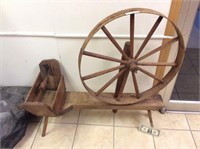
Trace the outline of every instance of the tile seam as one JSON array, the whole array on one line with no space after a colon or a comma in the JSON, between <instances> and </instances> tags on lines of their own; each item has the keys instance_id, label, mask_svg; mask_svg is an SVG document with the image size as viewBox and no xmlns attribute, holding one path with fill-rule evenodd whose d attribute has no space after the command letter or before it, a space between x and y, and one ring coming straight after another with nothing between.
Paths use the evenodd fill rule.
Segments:
<instances>
[{"instance_id":1,"label":"tile seam","mask_svg":"<svg viewBox=\"0 0 200 149\"><path fill-rule=\"evenodd\" d=\"M74 147L75 140L76 136L79 123L79 121L81 110L79 110L78 119L76 125L76 129L75 130L73 139L71 149L75 148Z\"/></svg>"},{"instance_id":2,"label":"tile seam","mask_svg":"<svg viewBox=\"0 0 200 149\"><path fill-rule=\"evenodd\" d=\"M37 131L35 135L31 145L30 148L31 149L32 149L34 143L37 135L39 132L39 130L42 124L41 120L39 123L38 129L37 127ZM41 135L41 134L40 133L40 135Z\"/></svg>"},{"instance_id":3,"label":"tile seam","mask_svg":"<svg viewBox=\"0 0 200 149\"><path fill-rule=\"evenodd\" d=\"M198 149L197 144L194 138L190 125L188 120L186 114L184 114L188 125L189 127L190 132L194 143L196 148L197 149Z\"/></svg>"},{"instance_id":4,"label":"tile seam","mask_svg":"<svg viewBox=\"0 0 200 149\"><path fill-rule=\"evenodd\" d=\"M113 113L113 149L115 149L115 113Z\"/></svg>"}]
</instances>

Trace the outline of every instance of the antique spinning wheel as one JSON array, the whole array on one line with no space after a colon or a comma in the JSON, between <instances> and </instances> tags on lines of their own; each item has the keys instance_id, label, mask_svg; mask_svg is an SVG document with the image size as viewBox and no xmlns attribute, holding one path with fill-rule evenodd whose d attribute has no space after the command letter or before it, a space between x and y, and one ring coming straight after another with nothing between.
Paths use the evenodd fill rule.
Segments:
<instances>
[{"instance_id":1,"label":"antique spinning wheel","mask_svg":"<svg viewBox=\"0 0 200 149\"><path fill-rule=\"evenodd\" d=\"M176 26L172 21L162 14L156 11L150 9L136 8L131 8L133 9L128 9L117 12L107 17L98 23L89 34L85 40L81 48L79 56L79 72L81 80L84 86L88 92L96 98L100 100L109 104L120 105L126 105L135 103L143 100L157 93L167 85L174 77L179 70L182 64L184 56L184 45L183 38L179 30ZM103 31L110 41L115 47L121 55L121 58L116 58L109 55L99 54L95 52L91 52L86 50L88 44L99 30ZM167 40L168 41L160 45L144 54L143 52L147 44L150 40L153 34L163 19L169 21L173 27L176 33L175 37ZM157 19L144 40L138 49L134 49L134 33L136 29L134 25L137 20L135 19L137 14L147 14L157 16ZM130 38L128 43L127 41L123 50L120 45L112 35L106 27L109 23L122 17L130 17L130 24L128 27L130 31ZM86 58L91 57L95 59L99 59L103 61L114 62L118 63L118 66L113 67L85 75L82 74L82 70L87 68L82 68L82 60L84 56ZM178 44L177 52L174 60L167 62L146 62L142 61L158 52L175 43ZM88 80L92 80L93 78L97 78L103 75L113 72L114 70L116 73L112 78L107 81L96 91L91 88L87 83ZM144 74L150 78L158 81L158 83L145 90L141 92L140 89L140 85L137 80L137 73L138 71ZM141 66L158 67L166 67L170 70L161 78L159 78L154 74L145 69ZM124 93L124 88L127 82L127 80L129 73L132 78L133 84L132 93ZM111 93L105 93L105 90L112 84L117 81L115 91Z\"/></svg>"}]
</instances>

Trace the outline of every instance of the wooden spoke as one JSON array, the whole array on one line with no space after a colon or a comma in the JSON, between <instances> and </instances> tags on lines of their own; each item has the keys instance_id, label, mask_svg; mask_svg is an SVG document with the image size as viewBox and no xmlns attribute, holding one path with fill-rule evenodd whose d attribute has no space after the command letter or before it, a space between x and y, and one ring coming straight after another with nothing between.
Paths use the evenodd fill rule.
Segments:
<instances>
[{"instance_id":1,"label":"wooden spoke","mask_svg":"<svg viewBox=\"0 0 200 149\"><path fill-rule=\"evenodd\" d=\"M145 59L145 58L150 56L151 55L152 55L157 52L163 49L164 48L165 48L170 45L177 41L178 41L179 37L177 37L175 38L171 40L170 40L164 44L153 50L144 55L137 59L137 61L139 61Z\"/></svg>"},{"instance_id":2,"label":"wooden spoke","mask_svg":"<svg viewBox=\"0 0 200 149\"><path fill-rule=\"evenodd\" d=\"M123 60L118 59L111 57L103 55L90 52L86 51L84 51L83 54L88 56L95 57L97 58L106 60L111 61L118 62L124 64L128 63L127 62Z\"/></svg>"},{"instance_id":3,"label":"wooden spoke","mask_svg":"<svg viewBox=\"0 0 200 149\"><path fill-rule=\"evenodd\" d=\"M125 58L128 60L129 58L126 53L125 53L117 42L110 33L104 25L102 28L101 28L106 35L118 50L123 56Z\"/></svg>"},{"instance_id":4,"label":"wooden spoke","mask_svg":"<svg viewBox=\"0 0 200 149\"><path fill-rule=\"evenodd\" d=\"M119 66L118 66L111 68L101 71L95 73L82 77L83 80L85 80L100 76L101 75L111 72L116 70L121 69L125 67L125 65L121 65Z\"/></svg>"},{"instance_id":5,"label":"wooden spoke","mask_svg":"<svg viewBox=\"0 0 200 149\"><path fill-rule=\"evenodd\" d=\"M161 16L159 16L157 20L151 29L147 36L144 40L141 46L137 52L135 56L136 59L140 54L148 42L155 31L160 23L163 17Z\"/></svg>"},{"instance_id":6,"label":"wooden spoke","mask_svg":"<svg viewBox=\"0 0 200 149\"><path fill-rule=\"evenodd\" d=\"M134 71L131 71L132 73L133 82L135 90L136 98L139 98L140 97L138 84L137 81L136 76Z\"/></svg>"},{"instance_id":7,"label":"wooden spoke","mask_svg":"<svg viewBox=\"0 0 200 149\"><path fill-rule=\"evenodd\" d=\"M177 64L173 62L137 62L137 65L146 66L177 66Z\"/></svg>"},{"instance_id":8,"label":"wooden spoke","mask_svg":"<svg viewBox=\"0 0 200 149\"><path fill-rule=\"evenodd\" d=\"M145 70L140 67L137 68L137 69L147 75L157 80L158 81L163 83L163 80L162 80L156 76L149 72Z\"/></svg>"},{"instance_id":9,"label":"wooden spoke","mask_svg":"<svg viewBox=\"0 0 200 149\"><path fill-rule=\"evenodd\" d=\"M132 14L130 16L130 57L133 58L134 52L133 54L134 50L134 26L135 16L136 15Z\"/></svg>"},{"instance_id":10,"label":"wooden spoke","mask_svg":"<svg viewBox=\"0 0 200 149\"><path fill-rule=\"evenodd\" d=\"M98 96L100 94L109 86L119 77L124 73L126 69L122 69L120 72L111 79L102 87L96 92L96 96Z\"/></svg>"}]
</instances>

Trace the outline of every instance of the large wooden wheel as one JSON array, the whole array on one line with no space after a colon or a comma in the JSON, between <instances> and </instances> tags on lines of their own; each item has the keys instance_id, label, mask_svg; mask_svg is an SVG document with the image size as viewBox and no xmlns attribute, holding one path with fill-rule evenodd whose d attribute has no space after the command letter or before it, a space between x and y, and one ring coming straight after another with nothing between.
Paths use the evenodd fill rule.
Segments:
<instances>
[{"instance_id":1,"label":"large wooden wheel","mask_svg":"<svg viewBox=\"0 0 200 149\"><path fill-rule=\"evenodd\" d=\"M133 9L128 9L117 12L107 17L98 23L89 34L85 40L81 48L79 56L79 71L81 80L84 86L88 92L96 98L100 100L109 104L122 105L126 105L135 103L143 100L157 93L167 85L174 77L179 70L182 64L184 56L184 44L182 36L179 30L176 26L172 21L162 14L156 11L150 9L136 8L131 8ZM109 55L98 54L98 53L87 51L86 48L88 44L93 37L99 30L102 30L121 55L121 58L115 58ZM150 40L153 34L163 19L165 19L170 22L176 32L176 36L172 38L167 40L168 41L158 46L145 54L142 54L147 44ZM134 33L136 28L134 26L136 20L135 17L137 15L141 13L157 16L157 19L139 48L140 49L134 49ZM121 17L130 17L130 39L125 45L123 50L120 45L106 27L110 22L117 19ZM81 70L87 68L81 68L82 60L83 57L91 57L96 59L100 59L104 61L115 62L120 65L114 67L92 73L83 76ZM144 62L143 60L166 48L174 43L178 44L177 54L174 60L169 62ZM96 92L87 85L87 81L101 76L114 71L117 73L110 79L101 86ZM157 80L158 83L146 90L141 92L140 91L136 73L139 71L154 80ZM159 78L147 70L146 70L141 66L158 67L168 67L169 71L165 74L163 78ZM132 93L124 93L124 88L129 74L131 74L133 83ZM111 93L105 93L105 90L112 84L117 81L115 91Z\"/></svg>"}]
</instances>

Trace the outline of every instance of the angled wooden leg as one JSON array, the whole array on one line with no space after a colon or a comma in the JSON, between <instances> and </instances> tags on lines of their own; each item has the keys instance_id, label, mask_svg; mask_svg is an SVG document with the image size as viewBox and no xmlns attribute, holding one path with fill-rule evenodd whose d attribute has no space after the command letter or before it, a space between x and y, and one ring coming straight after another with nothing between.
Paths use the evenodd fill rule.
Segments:
<instances>
[{"instance_id":1,"label":"angled wooden leg","mask_svg":"<svg viewBox=\"0 0 200 149\"><path fill-rule=\"evenodd\" d=\"M114 97L117 99L115 100L119 100L121 97L126 83L129 73L129 71L125 71L117 80L117 84L116 85ZM124 51L129 57L130 55L130 43L128 42L126 42L124 46ZM126 60L125 57L122 56L121 60ZM122 63L119 65L123 65ZM118 70L120 71L123 69Z\"/></svg>"},{"instance_id":2,"label":"angled wooden leg","mask_svg":"<svg viewBox=\"0 0 200 149\"><path fill-rule=\"evenodd\" d=\"M151 127L155 127L153 125L152 115L151 110L148 110L148 115Z\"/></svg>"},{"instance_id":3,"label":"angled wooden leg","mask_svg":"<svg viewBox=\"0 0 200 149\"><path fill-rule=\"evenodd\" d=\"M48 118L49 117L45 116L43 128L42 135L43 138L45 136L48 122Z\"/></svg>"}]
</instances>

